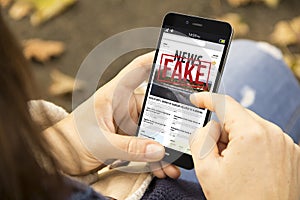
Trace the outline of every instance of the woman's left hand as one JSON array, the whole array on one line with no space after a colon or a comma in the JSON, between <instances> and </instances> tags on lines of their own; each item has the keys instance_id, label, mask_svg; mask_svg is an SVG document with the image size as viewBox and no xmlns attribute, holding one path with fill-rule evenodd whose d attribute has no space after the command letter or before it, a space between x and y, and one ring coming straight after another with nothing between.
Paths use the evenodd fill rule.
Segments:
<instances>
[{"instance_id":1,"label":"woman's left hand","mask_svg":"<svg viewBox=\"0 0 300 200\"><path fill-rule=\"evenodd\" d=\"M71 174L77 174L89 171L98 167L106 161L112 159L119 159L123 160L149 162L154 174L161 179L167 176L174 178L178 178L180 174L179 169L173 165L163 165L160 161L164 156L165 151L163 146L152 140L135 137L139 115L141 111L142 104L144 97L144 92L135 89L144 81L148 78L153 63L154 51L136 58L129 64L114 78L102 87L96 91L96 93L76 109L65 119L60 122L56 125L63 133L70 143L76 150L81 162L81 169L71 166L63 166L64 170Z\"/></svg>"}]
</instances>

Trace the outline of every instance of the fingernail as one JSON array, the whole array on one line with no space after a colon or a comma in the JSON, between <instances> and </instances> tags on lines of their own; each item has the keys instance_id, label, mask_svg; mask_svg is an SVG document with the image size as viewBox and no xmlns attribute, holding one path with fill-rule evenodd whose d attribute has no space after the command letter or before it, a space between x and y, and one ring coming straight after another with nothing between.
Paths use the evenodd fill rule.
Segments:
<instances>
[{"instance_id":1,"label":"fingernail","mask_svg":"<svg viewBox=\"0 0 300 200\"><path fill-rule=\"evenodd\" d=\"M155 160L159 160L163 158L165 150L163 146L155 144L149 144L148 146L147 144L145 155L146 158Z\"/></svg>"},{"instance_id":2,"label":"fingernail","mask_svg":"<svg viewBox=\"0 0 300 200\"><path fill-rule=\"evenodd\" d=\"M208 134L201 148L199 156L199 159L203 159L204 158L212 151L216 144L216 141Z\"/></svg>"},{"instance_id":3,"label":"fingernail","mask_svg":"<svg viewBox=\"0 0 300 200\"><path fill-rule=\"evenodd\" d=\"M190 96L190 100L192 104L196 104L196 93L192 93Z\"/></svg>"}]
</instances>

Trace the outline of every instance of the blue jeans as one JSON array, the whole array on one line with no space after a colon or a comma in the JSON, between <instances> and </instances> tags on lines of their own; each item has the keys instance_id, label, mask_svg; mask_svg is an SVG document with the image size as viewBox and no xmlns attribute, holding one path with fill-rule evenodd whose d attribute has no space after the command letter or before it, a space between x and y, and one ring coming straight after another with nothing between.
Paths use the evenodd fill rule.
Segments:
<instances>
[{"instance_id":1,"label":"blue jeans","mask_svg":"<svg viewBox=\"0 0 300 200\"><path fill-rule=\"evenodd\" d=\"M219 90L221 93L225 93L233 97L243 105L253 111L262 117L276 124L280 127L298 144L300 140L300 88L299 84L290 70L283 61L281 52L276 48L266 43L246 40L237 40L232 42ZM194 182L198 182L195 176L194 170L186 170L182 169L182 179Z\"/></svg>"}]
</instances>

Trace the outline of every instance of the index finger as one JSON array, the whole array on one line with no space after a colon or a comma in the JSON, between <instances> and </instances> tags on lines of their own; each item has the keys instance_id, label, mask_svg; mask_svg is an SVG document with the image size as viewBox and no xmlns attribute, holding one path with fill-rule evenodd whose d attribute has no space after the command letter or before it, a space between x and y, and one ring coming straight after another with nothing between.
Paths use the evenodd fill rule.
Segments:
<instances>
[{"instance_id":1,"label":"index finger","mask_svg":"<svg viewBox=\"0 0 300 200\"><path fill-rule=\"evenodd\" d=\"M199 93L195 93L190 96L191 102L198 107L207 109L211 111L216 113L219 120L224 126L225 131L230 132L233 128L237 128L240 130L244 130L252 124L254 125L255 121L248 113L243 106L242 106L231 97L227 95L218 94L214 93L206 92L201 92Z\"/></svg>"}]
</instances>

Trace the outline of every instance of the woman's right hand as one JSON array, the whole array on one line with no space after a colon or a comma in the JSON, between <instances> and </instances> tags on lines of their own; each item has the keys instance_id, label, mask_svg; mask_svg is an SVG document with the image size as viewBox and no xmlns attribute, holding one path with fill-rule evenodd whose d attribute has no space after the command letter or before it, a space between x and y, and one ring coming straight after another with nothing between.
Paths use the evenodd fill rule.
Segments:
<instances>
[{"instance_id":1,"label":"woman's right hand","mask_svg":"<svg viewBox=\"0 0 300 200\"><path fill-rule=\"evenodd\" d=\"M191 102L197 106L215 112L220 120L220 123L212 121L204 127L197 130L191 138L191 147L196 173L205 194L208 199L272 199L300 199L300 147L294 143L291 138L282 131L279 127L272 123L263 119L253 112L243 107L230 97L222 95L204 92L191 95Z\"/></svg>"}]
</instances>

